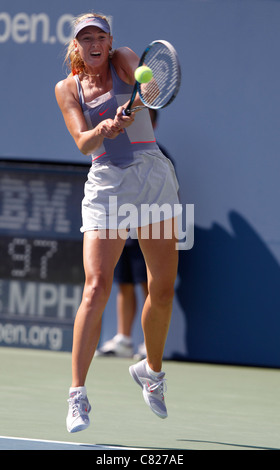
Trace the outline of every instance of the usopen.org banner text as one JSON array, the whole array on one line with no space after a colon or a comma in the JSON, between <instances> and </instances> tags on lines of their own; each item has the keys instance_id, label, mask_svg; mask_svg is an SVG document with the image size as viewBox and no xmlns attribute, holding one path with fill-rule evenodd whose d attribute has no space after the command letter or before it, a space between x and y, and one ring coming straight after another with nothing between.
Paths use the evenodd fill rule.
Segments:
<instances>
[{"instance_id":1,"label":"usopen.org banner text","mask_svg":"<svg viewBox=\"0 0 280 470\"><path fill-rule=\"evenodd\" d=\"M54 20L50 18L49 14L43 12L39 13L33 13L19 12L14 15L8 12L0 12L0 43L13 42L17 44L36 43L40 43L54 45L57 43L65 44L72 38L72 24L74 17L71 13L65 13Z\"/></svg>"}]
</instances>

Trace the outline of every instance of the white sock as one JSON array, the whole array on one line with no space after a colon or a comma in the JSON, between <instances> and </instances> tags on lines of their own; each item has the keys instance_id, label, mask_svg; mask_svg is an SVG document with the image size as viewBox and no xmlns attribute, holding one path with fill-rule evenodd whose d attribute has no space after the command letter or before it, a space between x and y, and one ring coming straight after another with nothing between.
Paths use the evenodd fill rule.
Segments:
<instances>
[{"instance_id":1,"label":"white sock","mask_svg":"<svg viewBox=\"0 0 280 470\"><path fill-rule=\"evenodd\" d=\"M163 373L160 371L161 372L156 372L152 370L148 364L147 360L146 362L146 369L147 371L153 378L158 379L159 375Z\"/></svg>"},{"instance_id":2,"label":"white sock","mask_svg":"<svg viewBox=\"0 0 280 470\"><path fill-rule=\"evenodd\" d=\"M71 395L71 393L76 392L81 392L84 397L88 396L87 395L86 387L84 386L80 386L78 387L70 387L69 391L69 395Z\"/></svg>"}]
</instances>

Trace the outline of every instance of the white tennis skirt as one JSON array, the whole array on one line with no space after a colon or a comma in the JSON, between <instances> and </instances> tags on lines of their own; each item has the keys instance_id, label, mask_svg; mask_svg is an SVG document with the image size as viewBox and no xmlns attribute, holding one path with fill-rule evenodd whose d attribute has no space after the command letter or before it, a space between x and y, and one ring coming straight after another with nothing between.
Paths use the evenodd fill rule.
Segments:
<instances>
[{"instance_id":1,"label":"white tennis skirt","mask_svg":"<svg viewBox=\"0 0 280 470\"><path fill-rule=\"evenodd\" d=\"M133 162L125 167L94 163L89 172L85 187L84 198L82 202L82 223L81 232L103 229L132 229L178 216L182 211L178 196L179 187L174 168L172 162L158 150L142 152L135 152Z\"/></svg>"}]
</instances>

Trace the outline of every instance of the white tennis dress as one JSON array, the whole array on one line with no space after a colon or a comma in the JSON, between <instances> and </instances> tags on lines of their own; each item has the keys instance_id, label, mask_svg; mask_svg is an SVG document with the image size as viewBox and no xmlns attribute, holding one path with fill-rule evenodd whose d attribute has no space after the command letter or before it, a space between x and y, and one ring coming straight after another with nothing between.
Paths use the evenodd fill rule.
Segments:
<instances>
[{"instance_id":1,"label":"white tennis dress","mask_svg":"<svg viewBox=\"0 0 280 470\"><path fill-rule=\"evenodd\" d=\"M178 184L173 165L170 160L163 155L156 142L148 109L144 109L136 113L134 123L115 139L104 139L103 144L92 155L92 163L85 186L84 198L82 202L82 225L81 232L100 229L134 228L174 217L181 213L181 208L178 198ZM114 118L118 107L129 100L133 87L122 81L118 76L112 64L110 65L114 89L86 104L78 75L74 75L77 85L80 103L89 129L96 127L103 119Z\"/></svg>"}]
</instances>

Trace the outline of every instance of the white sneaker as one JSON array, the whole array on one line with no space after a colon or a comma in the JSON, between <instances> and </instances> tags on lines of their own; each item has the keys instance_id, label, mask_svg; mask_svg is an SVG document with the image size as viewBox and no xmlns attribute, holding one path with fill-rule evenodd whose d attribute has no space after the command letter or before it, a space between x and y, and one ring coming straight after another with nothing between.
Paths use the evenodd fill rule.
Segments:
<instances>
[{"instance_id":1,"label":"white sneaker","mask_svg":"<svg viewBox=\"0 0 280 470\"><path fill-rule=\"evenodd\" d=\"M102 347L96 351L95 356L111 356L127 358L133 358L133 345L131 340L122 335L118 334L110 340L104 343Z\"/></svg>"},{"instance_id":2,"label":"white sneaker","mask_svg":"<svg viewBox=\"0 0 280 470\"><path fill-rule=\"evenodd\" d=\"M146 403L157 416L163 419L167 418L168 415L165 403L164 394L167 388L166 385L165 373L161 372L156 378L149 373L146 368L147 360L145 359L132 366L130 366L129 370L130 374L135 381L142 389L144 399Z\"/></svg>"},{"instance_id":3,"label":"white sneaker","mask_svg":"<svg viewBox=\"0 0 280 470\"><path fill-rule=\"evenodd\" d=\"M76 432L81 431L87 428L90 424L89 416L88 415L91 409L88 399L85 392L79 391L70 392L68 401L69 405L68 416L67 414L66 423L67 429L70 434ZM85 389L85 386L80 388Z\"/></svg>"}]
</instances>

